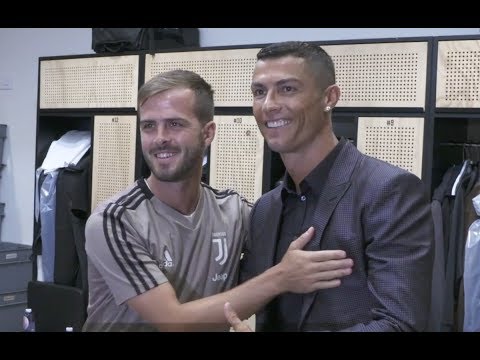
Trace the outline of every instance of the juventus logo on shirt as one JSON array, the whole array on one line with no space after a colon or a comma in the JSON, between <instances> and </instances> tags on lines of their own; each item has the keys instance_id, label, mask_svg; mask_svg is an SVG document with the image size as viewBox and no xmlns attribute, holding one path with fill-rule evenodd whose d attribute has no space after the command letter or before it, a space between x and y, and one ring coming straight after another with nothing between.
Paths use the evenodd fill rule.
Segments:
<instances>
[{"instance_id":1,"label":"juventus logo on shirt","mask_svg":"<svg viewBox=\"0 0 480 360\"><path fill-rule=\"evenodd\" d=\"M228 258L228 252L227 241L225 232L217 232L212 234L212 243L217 246L212 248L212 253L215 257L214 260L220 265L224 265ZM220 281L224 282L228 277L228 273L214 273L216 274L210 279L215 282Z\"/></svg>"},{"instance_id":2,"label":"juventus logo on shirt","mask_svg":"<svg viewBox=\"0 0 480 360\"><path fill-rule=\"evenodd\" d=\"M220 265L226 264L225 263L228 257L228 251L226 239L225 237L222 238L214 238L213 237L212 242L217 245L218 249L218 254L215 258L215 261L219 262Z\"/></svg>"}]
</instances>

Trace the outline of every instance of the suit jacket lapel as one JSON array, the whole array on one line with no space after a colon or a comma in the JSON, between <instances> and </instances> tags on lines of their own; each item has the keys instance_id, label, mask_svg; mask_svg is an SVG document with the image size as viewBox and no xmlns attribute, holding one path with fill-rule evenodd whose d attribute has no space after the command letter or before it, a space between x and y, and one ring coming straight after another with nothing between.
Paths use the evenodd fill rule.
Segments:
<instances>
[{"instance_id":1,"label":"suit jacket lapel","mask_svg":"<svg viewBox=\"0 0 480 360\"><path fill-rule=\"evenodd\" d=\"M320 249L320 245L325 228L333 212L339 201L350 185L350 181L339 184L327 184L324 189L320 197L319 203L318 203L313 217L313 221L315 225L315 231L313 239L307 243L304 249L307 250L315 251Z\"/></svg>"},{"instance_id":2,"label":"suit jacket lapel","mask_svg":"<svg viewBox=\"0 0 480 360\"><path fill-rule=\"evenodd\" d=\"M313 220L315 227L315 231L314 238L306 245L305 249L314 251L319 250L324 231L337 205L350 186L351 182L351 176L359 159L360 154L356 148L350 143L346 143L337 158L330 172L328 181L323 190L316 208ZM298 328L300 329L316 296L318 291L303 295L303 304L299 321Z\"/></svg>"},{"instance_id":3,"label":"suit jacket lapel","mask_svg":"<svg viewBox=\"0 0 480 360\"><path fill-rule=\"evenodd\" d=\"M281 198L281 186L272 193L272 198L267 198L268 204L261 205L266 207L259 213L263 214L255 224L256 228L260 228L255 238L259 245L256 251L260 254L265 254L258 260L258 273L261 273L274 265L274 259L278 235L280 228L281 215L283 206ZM264 325L267 321L270 307L270 303L267 306L256 314L257 331L264 331Z\"/></svg>"},{"instance_id":4,"label":"suit jacket lapel","mask_svg":"<svg viewBox=\"0 0 480 360\"><path fill-rule=\"evenodd\" d=\"M259 224L259 226L263 226L262 235L258 240L262 242L264 249L260 252L264 254L263 262L263 271L273 266L277 240L280 228L280 223L283 205L281 198L281 186L273 195L272 201L270 205L267 209L265 223L263 224Z\"/></svg>"}]
</instances>

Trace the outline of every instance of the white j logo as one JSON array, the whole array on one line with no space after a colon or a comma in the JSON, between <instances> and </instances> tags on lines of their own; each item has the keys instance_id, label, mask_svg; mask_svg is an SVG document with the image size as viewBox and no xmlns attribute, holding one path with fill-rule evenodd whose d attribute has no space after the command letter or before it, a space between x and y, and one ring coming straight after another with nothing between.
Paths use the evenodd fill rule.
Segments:
<instances>
[{"instance_id":1,"label":"white j logo","mask_svg":"<svg viewBox=\"0 0 480 360\"><path fill-rule=\"evenodd\" d=\"M228 251L227 247L226 238L216 238L212 239L212 242L217 244L218 246L218 255L215 259L215 261L219 262L220 265L223 265L226 261L228 257Z\"/></svg>"}]
</instances>

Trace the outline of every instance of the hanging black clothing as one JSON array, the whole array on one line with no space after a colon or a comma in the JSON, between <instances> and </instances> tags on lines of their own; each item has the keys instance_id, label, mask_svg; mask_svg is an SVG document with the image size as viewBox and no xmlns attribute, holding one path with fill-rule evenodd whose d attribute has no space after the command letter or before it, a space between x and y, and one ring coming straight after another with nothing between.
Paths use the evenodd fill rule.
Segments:
<instances>
[{"instance_id":1,"label":"hanging black clothing","mask_svg":"<svg viewBox=\"0 0 480 360\"><path fill-rule=\"evenodd\" d=\"M74 286L80 288L86 288L86 277L82 276L82 272L86 272L86 256L84 246L85 242L84 231L85 222L90 213L90 178L91 156L90 151L74 166L68 166L60 170L57 181L55 247L54 283L63 285Z\"/></svg>"},{"instance_id":2,"label":"hanging black clothing","mask_svg":"<svg viewBox=\"0 0 480 360\"><path fill-rule=\"evenodd\" d=\"M461 166L451 166L445 173L440 184L435 190L432 199L432 215L434 223L435 250L434 265L432 280L431 305L428 326L427 330L436 332L441 331L449 331L444 324L445 301L447 296L446 283L446 256L448 253L448 237L450 229L450 215L453 204L453 198L451 195L451 189L457 177L461 170Z\"/></svg>"}]
</instances>

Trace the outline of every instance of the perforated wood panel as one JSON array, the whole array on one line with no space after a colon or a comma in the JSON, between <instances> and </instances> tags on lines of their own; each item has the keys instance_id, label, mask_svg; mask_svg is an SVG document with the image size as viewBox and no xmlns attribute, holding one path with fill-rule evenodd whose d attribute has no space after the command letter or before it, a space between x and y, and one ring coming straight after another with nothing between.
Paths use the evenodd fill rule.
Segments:
<instances>
[{"instance_id":1,"label":"perforated wood panel","mask_svg":"<svg viewBox=\"0 0 480 360\"><path fill-rule=\"evenodd\" d=\"M251 81L257 53L260 49L257 48L253 49L242 49L165 53L159 53L152 55L146 55L145 82L161 72L177 69L183 69L193 71L199 74L211 85L214 90L214 100L217 107L251 106L253 101L251 90Z\"/></svg>"},{"instance_id":2,"label":"perforated wood panel","mask_svg":"<svg viewBox=\"0 0 480 360\"><path fill-rule=\"evenodd\" d=\"M69 108L108 108L131 107L136 108L137 100L139 55L130 56L98 57L58 60L45 60L40 63L40 109Z\"/></svg>"},{"instance_id":3,"label":"perforated wood panel","mask_svg":"<svg viewBox=\"0 0 480 360\"><path fill-rule=\"evenodd\" d=\"M453 108L480 108L480 40L462 40L460 41L439 41L438 46L437 78L436 101L436 107Z\"/></svg>"},{"instance_id":4,"label":"perforated wood panel","mask_svg":"<svg viewBox=\"0 0 480 360\"><path fill-rule=\"evenodd\" d=\"M215 138L211 146L210 167L209 181L211 186L219 190L228 189L233 189L239 193L251 202L256 200L262 195L262 183L264 140L257 126L253 116L216 116L215 121L217 128Z\"/></svg>"},{"instance_id":5,"label":"perforated wood panel","mask_svg":"<svg viewBox=\"0 0 480 360\"><path fill-rule=\"evenodd\" d=\"M398 118L376 117L360 117L358 121L357 148L362 152L366 154L385 161L409 171L421 178L422 174L423 141L424 127L424 118Z\"/></svg>"},{"instance_id":6,"label":"perforated wood panel","mask_svg":"<svg viewBox=\"0 0 480 360\"><path fill-rule=\"evenodd\" d=\"M334 61L337 79L337 83L341 89L341 95L337 106L346 107L425 107L427 55L428 47L426 42L406 42L404 43L353 44L321 46L327 51Z\"/></svg>"},{"instance_id":7,"label":"perforated wood panel","mask_svg":"<svg viewBox=\"0 0 480 360\"><path fill-rule=\"evenodd\" d=\"M135 170L136 116L95 116L94 123L93 153L92 176L92 210L97 205L125 188L134 182Z\"/></svg>"}]
</instances>

